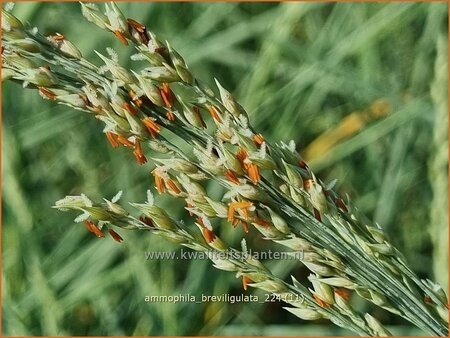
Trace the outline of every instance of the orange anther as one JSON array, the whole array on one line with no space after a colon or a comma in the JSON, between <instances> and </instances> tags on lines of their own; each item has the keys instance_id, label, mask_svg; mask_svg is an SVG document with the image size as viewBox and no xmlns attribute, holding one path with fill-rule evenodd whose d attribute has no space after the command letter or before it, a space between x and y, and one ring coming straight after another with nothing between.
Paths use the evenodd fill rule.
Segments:
<instances>
[{"instance_id":1,"label":"orange anther","mask_svg":"<svg viewBox=\"0 0 450 338\"><path fill-rule=\"evenodd\" d=\"M271 223L264 220L260 218L256 218L252 221L255 223L259 225L267 228L271 226Z\"/></svg>"},{"instance_id":2,"label":"orange anther","mask_svg":"<svg viewBox=\"0 0 450 338\"><path fill-rule=\"evenodd\" d=\"M188 210L190 216L193 216L194 215L192 211L190 209L194 208L193 207L193 205L191 203L187 202L187 206Z\"/></svg>"},{"instance_id":3,"label":"orange anther","mask_svg":"<svg viewBox=\"0 0 450 338\"><path fill-rule=\"evenodd\" d=\"M172 106L172 101L173 97L172 96L172 92L168 83L163 83L161 88L160 89L160 93L162 98L164 102L164 104L167 108L171 108Z\"/></svg>"},{"instance_id":4,"label":"orange anther","mask_svg":"<svg viewBox=\"0 0 450 338\"><path fill-rule=\"evenodd\" d=\"M253 136L253 140L254 142L257 146L261 146L264 142L264 137L260 134L256 134Z\"/></svg>"},{"instance_id":5,"label":"orange anther","mask_svg":"<svg viewBox=\"0 0 450 338\"><path fill-rule=\"evenodd\" d=\"M144 25L133 19L128 18L127 20L130 26L134 28L137 32L141 33L145 32L146 28Z\"/></svg>"},{"instance_id":6,"label":"orange anther","mask_svg":"<svg viewBox=\"0 0 450 338\"><path fill-rule=\"evenodd\" d=\"M248 277L245 275L242 276L242 281L243 289L246 291L248 287L248 283L249 284L253 283L253 280L252 280Z\"/></svg>"},{"instance_id":7,"label":"orange anther","mask_svg":"<svg viewBox=\"0 0 450 338\"><path fill-rule=\"evenodd\" d=\"M166 184L169 190L171 190L173 193L178 194L181 192L180 188L178 186L172 179L168 179L166 182Z\"/></svg>"},{"instance_id":8,"label":"orange anther","mask_svg":"<svg viewBox=\"0 0 450 338\"><path fill-rule=\"evenodd\" d=\"M305 161L301 159L300 161L299 159L299 166L304 169L308 168L308 166L306 162Z\"/></svg>"},{"instance_id":9,"label":"orange anther","mask_svg":"<svg viewBox=\"0 0 450 338\"><path fill-rule=\"evenodd\" d=\"M175 121L176 117L174 113L171 111L167 111L166 114L167 119L170 121Z\"/></svg>"},{"instance_id":10,"label":"orange anther","mask_svg":"<svg viewBox=\"0 0 450 338\"><path fill-rule=\"evenodd\" d=\"M153 175L155 180L155 184L156 188L159 193L163 193L165 189L164 181L162 177L158 174L158 173L156 169L152 171L152 175Z\"/></svg>"},{"instance_id":11,"label":"orange anther","mask_svg":"<svg viewBox=\"0 0 450 338\"><path fill-rule=\"evenodd\" d=\"M128 41L125 35L120 31L117 30L113 32L116 37L118 38L121 43L127 46L128 45Z\"/></svg>"},{"instance_id":12,"label":"orange anther","mask_svg":"<svg viewBox=\"0 0 450 338\"><path fill-rule=\"evenodd\" d=\"M146 216L141 216L140 215L139 220L147 225L147 226L152 227L154 226L152 221L151 218L150 218Z\"/></svg>"},{"instance_id":13,"label":"orange anther","mask_svg":"<svg viewBox=\"0 0 450 338\"><path fill-rule=\"evenodd\" d=\"M65 39L65 36L59 33L55 33L54 35L48 35L48 37L54 40L60 41Z\"/></svg>"},{"instance_id":14,"label":"orange anther","mask_svg":"<svg viewBox=\"0 0 450 338\"><path fill-rule=\"evenodd\" d=\"M303 182L303 186L305 190L307 190L313 187L314 181L311 179L305 179Z\"/></svg>"},{"instance_id":15,"label":"orange anther","mask_svg":"<svg viewBox=\"0 0 450 338\"><path fill-rule=\"evenodd\" d=\"M245 159L246 159L248 155L247 151L243 148L240 148L238 152L236 153L236 157L240 162L243 167L243 163Z\"/></svg>"},{"instance_id":16,"label":"orange anther","mask_svg":"<svg viewBox=\"0 0 450 338\"><path fill-rule=\"evenodd\" d=\"M105 132L106 136L109 142L113 148L117 148L119 145L119 144L116 139L117 135L111 132Z\"/></svg>"},{"instance_id":17,"label":"orange anther","mask_svg":"<svg viewBox=\"0 0 450 338\"><path fill-rule=\"evenodd\" d=\"M330 306L330 304L321 299L318 295L314 294L313 293L313 297L319 306L323 308L329 308Z\"/></svg>"},{"instance_id":18,"label":"orange anther","mask_svg":"<svg viewBox=\"0 0 450 338\"><path fill-rule=\"evenodd\" d=\"M43 87L37 87L39 88L39 92L51 100L56 100L57 97L55 93L48 89Z\"/></svg>"},{"instance_id":19,"label":"orange anther","mask_svg":"<svg viewBox=\"0 0 450 338\"><path fill-rule=\"evenodd\" d=\"M220 123L221 122L221 118L220 117L219 112L215 106L211 105L207 105L207 108L209 112L214 120Z\"/></svg>"},{"instance_id":20,"label":"orange anther","mask_svg":"<svg viewBox=\"0 0 450 338\"><path fill-rule=\"evenodd\" d=\"M228 169L228 170L225 171L225 175L228 180L236 184L240 184L240 182L236 174L233 170Z\"/></svg>"},{"instance_id":21,"label":"orange anther","mask_svg":"<svg viewBox=\"0 0 450 338\"><path fill-rule=\"evenodd\" d=\"M142 121L145 126L152 137L156 138L159 133L161 128L159 124L154 120L151 118L147 117L142 120Z\"/></svg>"},{"instance_id":22,"label":"orange anther","mask_svg":"<svg viewBox=\"0 0 450 338\"><path fill-rule=\"evenodd\" d=\"M216 239L216 236L213 231L212 231L205 227L201 228L202 234L208 244L212 242Z\"/></svg>"},{"instance_id":23,"label":"orange anther","mask_svg":"<svg viewBox=\"0 0 450 338\"><path fill-rule=\"evenodd\" d=\"M247 222L245 221L241 221L241 223L243 227L244 232L247 233L249 232L249 226Z\"/></svg>"},{"instance_id":24,"label":"orange anther","mask_svg":"<svg viewBox=\"0 0 450 338\"><path fill-rule=\"evenodd\" d=\"M144 164L148 161L143 153L141 146L141 143L139 139L136 139L135 144L135 149L133 152L137 160L140 165Z\"/></svg>"},{"instance_id":25,"label":"orange anther","mask_svg":"<svg viewBox=\"0 0 450 338\"><path fill-rule=\"evenodd\" d=\"M350 298L350 294L347 290L341 289L335 289L334 292L340 296L345 299L349 299Z\"/></svg>"},{"instance_id":26,"label":"orange anther","mask_svg":"<svg viewBox=\"0 0 450 338\"><path fill-rule=\"evenodd\" d=\"M251 181L256 184L261 180L261 175L260 177L259 169L257 165L253 163L248 163L247 168L248 174Z\"/></svg>"},{"instance_id":27,"label":"orange anther","mask_svg":"<svg viewBox=\"0 0 450 338\"><path fill-rule=\"evenodd\" d=\"M126 111L132 115L136 116L138 113L136 109L128 102L124 102L123 107Z\"/></svg>"},{"instance_id":28,"label":"orange anther","mask_svg":"<svg viewBox=\"0 0 450 338\"><path fill-rule=\"evenodd\" d=\"M123 238L116 232L112 229L108 229L108 231L112 238L119 243L121 243L123 240Z\"/></svg>"},{"instance_id":29,"label":"orange anther","mask_svg":"<svg viewBox=\"0 0 450 338\"><path fill-rule=\"evenodd\" d=\"M227 220L229 221L233 221L234 217L234 213L236 209L240 209L244 211L245 209L245 213L246 213L248 217L248 213L247 209L252 207L253 205L253 203L248 201L243 201L239 202L233 202L229 204L228 215Z\"/></svg>"},{"instance_id":30,"label":"orange anther","mask_svg":"<svg viewBox=\"0 0 450 338\"><path fill-rule=\"evenodd\" d=\"M133 148L134 147L134 143L129 140L125 137L121 135L117 135L117 138L116 138L119 143L127 147Z\"/></svg>"},{"instance_id":31,"label":"orange anther","mask_svg":"<svg viewBox=\"0 0 450 338\"><path fill-rule=\"evenodd\" d=\"M89 231L93 233L98 237L104 237L104 235L98 227L92 222L88 220L85 220L84 223Z\"/></svg>"}]
</instances>

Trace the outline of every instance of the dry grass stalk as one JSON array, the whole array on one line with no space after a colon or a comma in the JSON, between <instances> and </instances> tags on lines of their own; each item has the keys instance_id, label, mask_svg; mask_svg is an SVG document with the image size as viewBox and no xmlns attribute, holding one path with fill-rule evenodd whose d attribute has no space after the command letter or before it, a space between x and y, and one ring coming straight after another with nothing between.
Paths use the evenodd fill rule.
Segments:
<instances>
[{"instance_id":1,"label":"dry grass stalk","mask_svg":"<svg viewBox=\"0 0 450 338\"><path fill-rule=\"evenodd\" d=\"M149 162L147 147L159 156L149 161L157 165L152 171L158 193L166 192L185 201L188 210L198 217L197 225L208 245L219 251L223 245L209 225L212 218L226 219L234 226L241 224L246 232L252 225L268 240L280 243L295 251L303 250L307 253L301 260L312 272L310 279L314 290L309 291L298 282L288 285L267 273L261 283L268 280L301 294L310 300L306 313L296 309L290 311L303 319L324 316L341 326L349 327L361 334L379 335L388 334L374 318L367 314L364 320L351 309L345 299L349 292L357 294L376 305L401 316L430 334L447 335L448 311L446 295L438 285L428 280L420 280L407 266L398 250L392 246L378 226L367 224L350 201L346 201L318 179L296 151L295 144L271 144L250 125L245 110L217 80L218 95L193 76L183 59L168 43L164 44L142 24L126 18L115 4L111 2L103 15L94 4L82 4L83 16L101 28L110 31L125 45L134 45L137 51L132 59L146 61L150 67L138 71L122 68L114 50L108 49L108 57L97 53L105 65L98 67L83 58L81 52L61 34L44 37L35 30L28 29L10 13L3 11L3 77L37 89L43 97L88 112L105 123L104 134L113 147L128 146L139 165ZM112 200L106 207L96 206L86 198L84 206L80 206L81 197L65 199L59 202L59 207L81 209L89 217L121 227L148 227L130 216ZM164 215L150 213L149 217L158 225L155 232L199 249L196 237L182 237L189 231ZM212 199L201 185L203 180L214 180L226 188L228 204ZM191 153L182 152L167 137L167 133L190 144ZM244 261L240 273L253 281L259 279L247 272ZM98 236L104 234L88 220L87 227ZM119 234L109 231L116 240L120 240Z\"/></svg>"}]
</instances>

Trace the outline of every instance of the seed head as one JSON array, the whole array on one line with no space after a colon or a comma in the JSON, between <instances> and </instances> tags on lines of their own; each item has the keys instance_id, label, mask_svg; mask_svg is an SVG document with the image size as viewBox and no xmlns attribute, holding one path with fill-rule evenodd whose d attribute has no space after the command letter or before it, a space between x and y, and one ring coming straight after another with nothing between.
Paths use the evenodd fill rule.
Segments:
<instances>
[{"instance_id":1,"label":"seed head","mask_svg":"<svg viewBox=\"0 0 450 338\"><path fill-rule=\"evenodd\" d=\"M80 2L81 7L83 16L90 22L94 23L96 25L102 29L107 29L107 26L109 23L108 17L99 11L97 6L95 4L91 3L86 3Z\"/></svg>"}]
</instances>

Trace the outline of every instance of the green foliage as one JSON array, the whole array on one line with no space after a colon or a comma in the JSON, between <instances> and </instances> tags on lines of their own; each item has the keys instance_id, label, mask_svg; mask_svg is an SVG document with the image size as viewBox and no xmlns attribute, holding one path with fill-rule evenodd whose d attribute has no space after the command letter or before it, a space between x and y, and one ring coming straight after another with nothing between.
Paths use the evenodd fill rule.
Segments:
<instances>
[{"instance_id":1,"label":"green foliage","mask_svg":"<svg viewBox=\"0 0 450 338\"><path fill-rule=\"evenodd\" d=\"M214 77L234 93L248 111L255 126L272 141L295 139L302 149L354 111L366 110L377 99L385 99L392 107L388 117L367 123L359 132L333 146L328 154L316 154L311 163L326 183L338 177L337 190L351 195L361 210L384 227L414 269L422 276L437 276L444 287L447 283L447 243L429 237L431 209L445 197L433 196L437 186L447 186L447 175L429 175L429 164L446 139L434 137L436 107L448 99L429 95L431 84L437 82L436 58L447 60L447 50L437 48L439 38L446 40L447 5L442 3L148 3L120 3L124 12L152 28L160 38L166 38L183 55L195 74L212 85ZM240 304L144 303L145 295L241 293L240 280L211 267L209 262L145 261L144 250L178 251L176 246L153 237L127 232L121 233L125 240L123 244L93 237L83 227L75 226L69 214L62 214L50 208L56 200L68 194L86 193L93 197L112 196L121 188L126 201L145 200L145 192L153 183L148 170L138 167L125 149L112 150L100 132L101 125L85 115L41 99L37 93L23 91L16 84L4 83L3 88L2 162L3 188L3 250L2 255L3 335L181 335L241 333L242 328L253 334L346 334L324 322L320 330L295 326L297 319L282 312L282 303ZM83 20L77 3L19 3L12 13L49 34L58 31L74 42L88 59L98 62L93 49L103 52L106 46L117 47L121 61L133 51L119 47L119 40ZM305 271L291 260L282 265L272 264L275 273L287 276L291 273L304 278ZM186 218L184 206L165 203L174 218ZM231 242L235 231L224 222L220 236ZM405 323L380 311L376 316L393 325ZM432 220L442 224L441 231L447 231L446 212ZM400 327L393 333L414 334L410 327Z\"/></svg>"}]
</instances>

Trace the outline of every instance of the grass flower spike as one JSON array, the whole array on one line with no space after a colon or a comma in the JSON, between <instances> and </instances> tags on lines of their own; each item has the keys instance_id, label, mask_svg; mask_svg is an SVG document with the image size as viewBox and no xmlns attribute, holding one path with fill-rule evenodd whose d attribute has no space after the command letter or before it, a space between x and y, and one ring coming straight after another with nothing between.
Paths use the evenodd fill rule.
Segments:
<instances>
[{"instance_id":1,"label":"grass flower spike","mask_svg":"<svg viewBox=\"0 0 450 338\"><path fill-rule=\"evenodd\" d=\"M116 229L147 231L197 251L208 252L216 268L232 272L241 279L244 291L249 287L261 289L278 296L287 304L287 311L304 320L327 319L358 334L380 336L389 335L387 329L371 314L359 314L350 301L351 297L359 298L405 319L428 334L448 336L448 301L442 287L430 281L421 279L409 268L402 255L389 241L379 225L368 223L348 198L343 198L320 180L296 150L295 143L271 143L251 125L246 111L216 78L216 89L209 88L194 76L181 55L168 43L162 43L144 24L125 16L115 3L105 4L104 13L96 5L81 3L82 13L88 21L113 34L125 48L134 48L132 59L146 64L142 69L128 69L122 66L115 52L109 49L106 56L97 51L99 67L84 58L74 42L69 42L62 32L44 36L37 31L29 28L7 11L2 10L3 78L37 90L43 98L83 111L104 123L103 134L113 148L129 148L131 158L149 173L149 187L154 185L157 192L181 201L192 216L192 224L185 224L172 218L167 211L157 206L151 193L145 203L130 203L141 215L133 215L117 202L120 196L104 203L94 203L85 196L69 196L57 202L55 208L82 212L76 220L83 223L96 237L105 237L106 232L117 243L126 242ZM286 281L276 276L259 261L230 246L220 236L219 219L235 228L241 226L247 238L261 237L270 245L282 244L294 255L302 251L297 260L310 270L308 279ZM224 192L220 199L205 189L205 182L215 182ZM240 259L218 256L223 252L238 252ZM241 236L241 230L235 229L236 236Z\"/></svg>"}]
</instances>

